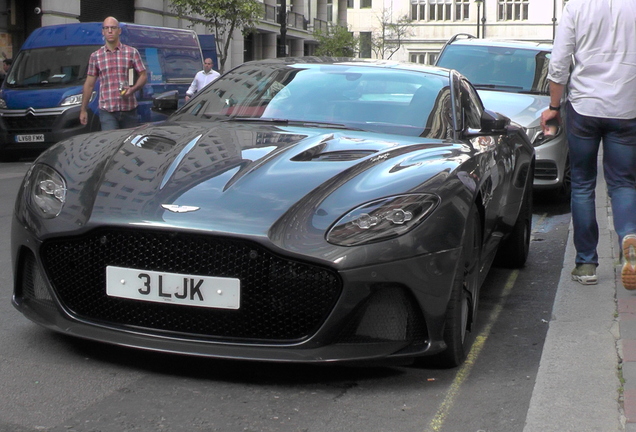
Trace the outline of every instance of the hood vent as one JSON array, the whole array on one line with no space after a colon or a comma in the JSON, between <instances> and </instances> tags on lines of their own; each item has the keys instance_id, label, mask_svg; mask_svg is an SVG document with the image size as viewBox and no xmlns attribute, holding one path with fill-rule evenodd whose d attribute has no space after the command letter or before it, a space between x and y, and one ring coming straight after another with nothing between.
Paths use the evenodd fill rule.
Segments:
<instances>
[{"instance_id":1,"label":"hood vent","mask_svg":"<svg viewBox=\"0 0 636 432\"><path fill-rule=\"evenodd\" d=\"M130 138L129 141L134 146L145 149L154 151L158 153L164 153L170 150L176 146L176 142L170 139L164 137L153 135L137 135Z\"/></svg>"},{"instance_id":2,"label":"hood vent","mask_svg":"<svg viewBox=\"0 0 636 432\"><path fill-rule=\"evenodd\" d=\"M347 150L326 152L316 151L313 149L301 153L292 159L292 161L314 161L337 162L353 161L367 157L376 153L376 150Z\"/></svg>"}]
</instances>

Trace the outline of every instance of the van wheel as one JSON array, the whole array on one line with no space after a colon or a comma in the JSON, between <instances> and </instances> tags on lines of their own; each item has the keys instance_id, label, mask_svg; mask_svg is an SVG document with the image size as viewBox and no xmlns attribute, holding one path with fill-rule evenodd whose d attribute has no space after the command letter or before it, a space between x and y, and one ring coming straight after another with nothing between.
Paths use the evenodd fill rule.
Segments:
<instances>
[{"instance_id":1,"label":"van wheel","mask_svg":"<svg viewBox=\"0 0 636 432\"><path fill-rule=\"evenodd\" d=\"M19 159L19 155L17 153L13 152L0 152L0 162L15 162Z\"/></svg>"}]
</instances>

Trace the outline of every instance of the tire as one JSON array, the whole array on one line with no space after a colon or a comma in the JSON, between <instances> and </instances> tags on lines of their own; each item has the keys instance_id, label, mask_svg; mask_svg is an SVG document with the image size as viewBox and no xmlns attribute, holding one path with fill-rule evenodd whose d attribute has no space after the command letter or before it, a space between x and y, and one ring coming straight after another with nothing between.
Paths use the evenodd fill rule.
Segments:
<instances>
[{"instance_id":1,"label":"tire","mask_svg":"<svg viewBox=\"0 0 636 432\"><path fill-rule=\"evenodd\" d=\"M530 176L526 182L523 200L517 220L511 232L500 244L494 262L496 266L508 268L520 268L524 266L528 258L530 245L532 224L532 212L533 202L532 197L533 193L532 180Z\"/></svg>"},{"instance_id":2,"label":"tire","mask_svg":"<svg viewBox=\"0 0 636 432\"><path fill-rule=\"evenodd\" d=\"M452 368L461 365L465 360L471 345L473 338L471 334L472 325L474 321L479 292L479 270L481 258L482 239L481 222L478 211L473 207L466 224L460 262L457 269L448 306L446 312L443 338L447 346L446 350L437 356L436 363L445 368Z\"/></svg>"},{"instance_id":3,"label":"tire","mask_svg":"<svg viewBox=\"0 0 636 432\"><path fill-rule=\"evenodd\" d=\"M19 155L17 153L13 152L1 152L0 155L0 162L15 162L19 159Z\"/></svg>"}]
</instances>

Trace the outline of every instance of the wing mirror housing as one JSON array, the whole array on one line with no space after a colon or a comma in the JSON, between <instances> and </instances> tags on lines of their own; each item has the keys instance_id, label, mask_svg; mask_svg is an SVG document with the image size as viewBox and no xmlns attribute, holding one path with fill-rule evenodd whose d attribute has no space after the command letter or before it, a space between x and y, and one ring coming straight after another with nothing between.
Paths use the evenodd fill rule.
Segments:
<instances>
[{"instance_id":1,"label":"wing mirror housing","mask_svg":"<svg viewBox=\"0 0 636 432\"><path fill-rule=\"evenodd\" d=\"M152 106L152 110L166 114L170 114L177 110L178 106L179 96L178 90L172 90L163 93L157 94L153 99Z\"/></svg>"},{"instance_id":2,"label":"wing mirror housing","mask_svg":"<svg viewBox=\"0 0 636 432\"><path fill-rule=\"evenodd\" d=\"M484 110L481 117L481 132L493 132L504 131L510 123L510 119L504 115L488 110Z\"/></svg>"}]
</instances>

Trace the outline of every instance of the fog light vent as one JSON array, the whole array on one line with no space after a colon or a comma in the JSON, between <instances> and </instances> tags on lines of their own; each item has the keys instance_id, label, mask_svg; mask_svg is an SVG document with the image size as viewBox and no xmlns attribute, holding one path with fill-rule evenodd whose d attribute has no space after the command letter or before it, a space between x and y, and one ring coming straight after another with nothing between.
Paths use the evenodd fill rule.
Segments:
<instances>
[{"instance_id":1,"label":"fog light vent","mask_svg":"<svg viewBox=\"0 0 636 432\"><path fill-rule=\"evenodd\" d=\"M421 313L416 306L414 298L403 288L392 286L378 288L362 306L357 312L345 328L339 339L338 343L360 343L408 341L424 340L427 335L424 321Z\"/></svg>"},{"instance_id":2,"label":"fog light vent","mask_svg":"<svg viewBox=\"0 0 636 432\"><path fill-rule=\"evenodd\" d=\"M25 301L34 301L47 306L54 307L54 304L41 270L38 266L33 254L29 251L24 254L21 268L22 278L22 293Z\"/></svg>"}]
</instances>

